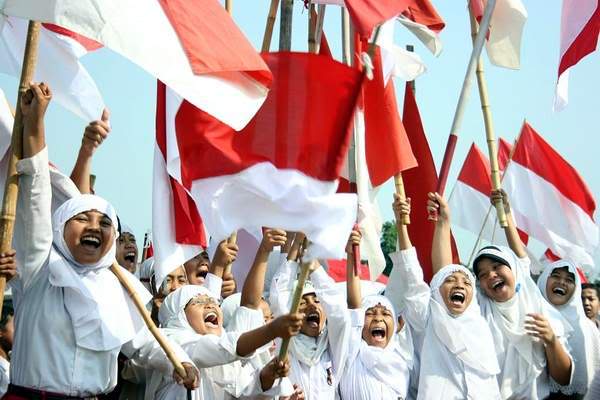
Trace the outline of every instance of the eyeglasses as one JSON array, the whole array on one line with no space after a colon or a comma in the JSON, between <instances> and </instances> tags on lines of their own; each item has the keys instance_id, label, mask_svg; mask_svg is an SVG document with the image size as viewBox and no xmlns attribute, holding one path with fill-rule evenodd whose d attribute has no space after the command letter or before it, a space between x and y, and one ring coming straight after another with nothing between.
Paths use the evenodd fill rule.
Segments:
<instances>
[{"instance_id":1,"label":"eyeglasses","mask_svg":"<svg viewBox=\"0 0 600 400\"><path fill-rule=\"evenodd\" d=\"M191 299L186 306L203 305L203 306L208 305L213 305L218 306L218 302L213 298L205 295L200 295Z\"/></svg>"}]
</instances>

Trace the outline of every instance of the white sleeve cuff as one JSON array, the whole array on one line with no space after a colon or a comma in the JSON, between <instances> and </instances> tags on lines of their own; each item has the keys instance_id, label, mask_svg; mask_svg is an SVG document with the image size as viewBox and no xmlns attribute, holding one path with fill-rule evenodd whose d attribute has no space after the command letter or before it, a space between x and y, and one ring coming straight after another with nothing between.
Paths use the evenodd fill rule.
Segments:
<instances>
[{"instance_id":1,"label":"white sleeve cuff","mask_svg":"<svg viewBox=\"0 0 600 400\"><path fill-rule=\"evenodd\" d=\"M221 291L223 279L211 273L207 273L203 286L204 285L217 299L221 299Z\"/></svg>"},{"instance_id":2,"label":"white sleeve cuff","mask_svg":"<svg viewBox=\"0 0 600 400\"><path fill-rule=\"evenodd\" d=\"M42 150L35 155L31 157L23 159L18 161L16 167L18 174L23 175L30 175L32 176L37 174L41 171L49 169L48 164L48 151L46 146Z\"/></svg>"}]
</instances>

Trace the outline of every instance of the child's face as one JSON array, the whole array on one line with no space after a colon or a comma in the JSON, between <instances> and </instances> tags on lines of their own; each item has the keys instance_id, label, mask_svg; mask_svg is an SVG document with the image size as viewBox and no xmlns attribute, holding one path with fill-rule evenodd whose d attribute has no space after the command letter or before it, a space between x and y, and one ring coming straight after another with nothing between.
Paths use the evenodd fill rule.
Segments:
<instances>
[{"instance_id":1,"label":"child's face","mask_svg":"<svg viewBox=\"0 0 600 400\"><path fill-rule=\"evenodd\" d=\"M301 329L301 333L311 337L318 337L325 326L326 318L324 311L316 295L311 293L303 296L300 303L299 312L305 314L303 324Z\"/></svg>"},{"instance_id":2,"label":"child's face","mask_svg":"<svg viewBox=\"0 0 600 400\"><path fill-rule=\"evenodd\" d=\"M585 313L587 317L592 320L596 319L600 310L600 299L598 298L596 290L592 288L586 288L582 290L582 300Z\"/></svg>"},{"instance_id":3,"label":"child's face","mask_svg":"<svg viewBox=\"0 0 600 400\"><path fill-rule=\"evenodd\" d=\"M467 309L472 300L473 294L473 284L468 277L463 272L457 271L447 277L439 288L440 294L449 312L454 315L460 315Z\"/></svg>"},{"instance_id":4,"label":"child's face","mask_svg":"<svg viewBox=\"0 0 600 400\"><path fill-rule=\"evenodd\" d=\"M575 275L569 271L567 267L563 267L561 268L557 268L552 271L546 282L546 294L551 304L558 306L566 304L571 298L575 290Z\"/></svg>"},{"instance_id":5,"label":"child's face","mask_svg":"<svg viewBox=\"0 0 600 400\"><path fill-rule=\"evenodd\" d=\"M478 263L478 279L482 290L488 297L497 302L504 302L512 298L515 293L515 281L513 273L509 267L497 261L483 257Z\"/></svg>"},{"instance_id":6,"label":"child's face","mask_svg":"<svg viewBox=\"0 0 600 400\"><path fill-rule=\"evenodd\" d=\"M195 332L202 335L211 334L220 336L222 331L223 319L221 308L214 299L205 295L199 295L191 300L185 307L185 312L188 322Z\"/></svg>"},{"instance_id":7,"label":"child's face","mask_svg":"<svg viewBox=\"0 0 600 400\"><path fill-rule=\"evenodd\" d=\"M362 332L362 337L369 346L384 348L386 347L394 333L394 320L393 313L380 303L366 310L364 324Z\"/></svg>"},{"instance_id":8,"label":"child's face","mask_svg":"<svg viewBox=\"0 0 600 400\"><path fill-rule=\"evenodd\" d=\"M266 324L267 324L273 320L273 315L268 302L267 303L264 299L260 299L259 307L263 315L265 325Z\"/></svg>"},{"instance_id":9,"label":"child's face","mask_svg":"<svg viewBox=\"0 0 600 400\"><path fill-rule=\"evenodd\" d=\"M14 331L14 316L10 315L7 319L7 321L3 329L0 329L0 345L5 352L12 350Z\"/></svg>"},{"instance_id":10,"label":"child's face","mask_svg":"<svg viewBox=\"0 0 600 400\"><path fill-rule=\"evenodd\" d=\"M135 274L138 251L135 236L128 232L123 232L117 240L116 245L116 258L119 264L130 272Z\"/></svg>"},{"instance_id":11,"label":"child's face","mask_svg":"<svg viewBox=\"0 0 600 400\"><path fill-rule=\"evenodd\" d=\"M197 285L202 285L204 282L207 274L209 270L209 260L206 252L203 252L191 259L184 263L184 267L190 284Z\"/></svg>"},{"instance_id":12,"label":"child's face","mask_svg":"<svg viewBox=\"0 0 600 400\"><path fill-rule=\"evenodd\" d=\"M80 264L89 265L97 263L104 255L106 255L113 245L115 240L115 231L112 222L106 215L94 210L89 210L76 215L67 221L64 230L64 239L66 244L74 259Z\"/></svg>"}]
</instances>

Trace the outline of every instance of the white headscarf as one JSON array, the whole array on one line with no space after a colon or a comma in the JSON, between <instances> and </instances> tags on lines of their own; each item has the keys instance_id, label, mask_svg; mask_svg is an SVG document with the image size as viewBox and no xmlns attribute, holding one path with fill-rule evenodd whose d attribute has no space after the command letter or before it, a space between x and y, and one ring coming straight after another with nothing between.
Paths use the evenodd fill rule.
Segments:
<instances>
[{"instance_id":1,"label":"white headscarf","mask_svg":"<svg viewBox=\"0 0 600 400\"><path fill-rule=\"evenodd\" d=\"M506 302L496 302L490 298L479 288L478 295L482 313L488 322L494 338L496 353L499 359L505 360L501 378L501 392L504 398L515 393L519 393L532 385L545 368L546 364L546 358L543 343L534 339L525 332L524 324L528 313L536 313L544 315L549 321L557 337L565 337L565 331L559 314L545 301L528 272L521 264L516 255L508 248L500 246L490 246L480 250L475 259L474 265L482 258L486 257L500 261L511 269L515 282L515 295Z\"/></svg>"},{"instance_id":2,"label":"white headscarf","mask_svg":"<svg viewBox=\"0 0 600 400\"><path fill-rule=\"evenodd\" d=\"M154 275L154 258L150 257L143 262L138 270L139 279L144 286L148 291L152 291L151 286L151 279Z\"/></svg>"},{"instance_id":3,"label":"white headscarf","mask_svg":"<svg viewBox=\"0 0 600 400\"><path fill-rule=\"evenodd\" d=\"M585 394L593 378L596 369L600 367L600 333L594 324L586 317L581 298L581 279L574 265L566 260L559 260L545 267L537 282L540 290L545 299L549 302L546 290L547 281L552 272L557 269L567 267L569 272L575 276L575 290L566 304L558 306L554 306L568 322L573 329L568 339L569 344L572 352L573 362L576 366L571 386L561 386L552 380L551 387L552 392L561 392L567 395L571 395L576 393Z\"/></svg>"},{"instance_id":4,"label":"white headscarf","mask_svg":"<svg viewBox=\"0 0 600 400\"><path fill-rule=\"evenodd\" d=\"M106 351L114 349L131 340L144 324L133 303L117 279L108 269L115 261L116 243L114 241L108 252L95 264L81 264L74 259L64 239L64 229L67 222L76 215L94 209L110 218L117 237L116 214L114 208L106 201L98 196L85 194L70 199L61 205L53 214L53 245L48 259L49 281L51 285L63 288L65 306L71 318L77 346L97 351ZM151 296L134 276L123 269L122 270L136 290L144 303L150 302Z\"/></svg>"},{"instance_id":5,"label":"white headscarf","mask_svg":"<svg viewBox=\"0 0 600 400\"><path fill-rule=\"evenodd\" d=\"M475 292L476 280L470 271L462 265L451 264L442 268L433 277L430 286L432 295L430 303L431 309L430 316L434 331L440 342L453 354L465 364L486 375L497 375L500 371L496 355L493 346L493 339L488 324L481 315ZM469 305L461 315L453 315L449 312L440 292L440 288L447 278L455 272L460 272L466 275L473 287L473 296ZM428 347L437 344L429 343L423 345Z\"/></svg>"}]
</instances>

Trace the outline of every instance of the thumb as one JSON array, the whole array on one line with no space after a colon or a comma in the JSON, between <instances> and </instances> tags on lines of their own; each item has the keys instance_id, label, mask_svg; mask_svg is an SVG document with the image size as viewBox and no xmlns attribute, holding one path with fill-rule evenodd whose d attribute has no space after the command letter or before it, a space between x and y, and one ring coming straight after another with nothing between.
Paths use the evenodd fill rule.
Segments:
<instances>
[{"instance_id":1,"label":"thumb","mask_svg":"<svg viewBox=\"0 0 600 400\"><path fill-rule=\"evenodd\" d=\"M110 115L110 111L106 108L105 107L102 113L101 120L108 123L109 121Z\"/></svg>"}]
</instances>

